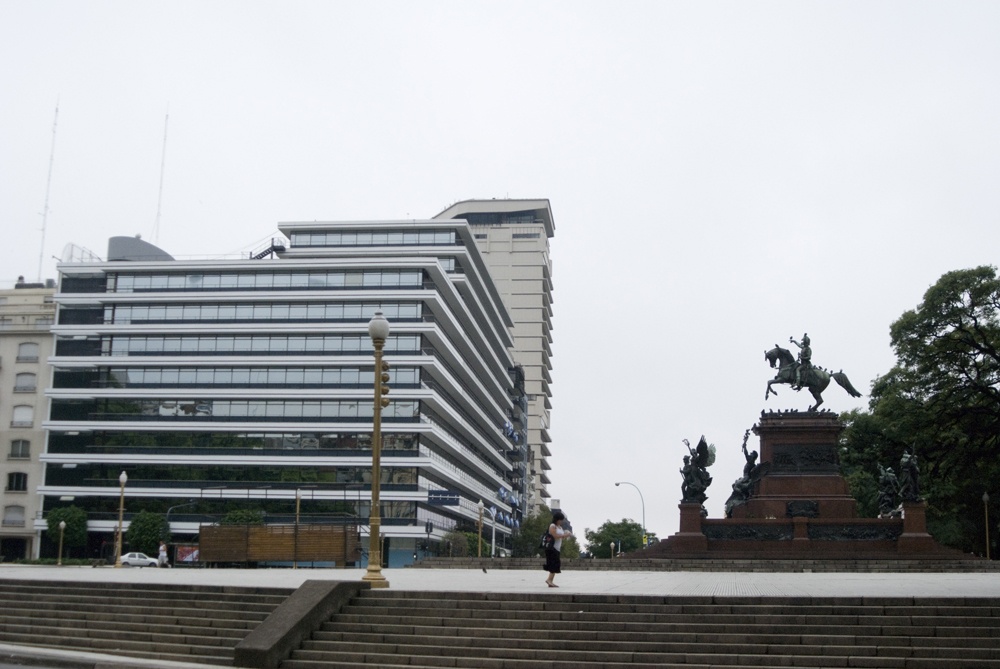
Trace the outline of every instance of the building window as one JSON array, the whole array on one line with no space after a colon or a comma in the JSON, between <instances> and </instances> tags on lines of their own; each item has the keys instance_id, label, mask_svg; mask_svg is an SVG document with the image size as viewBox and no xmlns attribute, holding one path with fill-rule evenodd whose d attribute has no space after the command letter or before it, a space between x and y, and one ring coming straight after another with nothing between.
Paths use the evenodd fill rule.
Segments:
<instances>
[{"instance_id":1,"label":"building window","mask_svg":"<svg viewBox=\"0 0 1000 669\"><path fill-rule=\"evenodd\" d=\"M39 347L38 343L30 342L26 342L19 345L17 357L17 362L37 362L39 357Z\"/></svg>"},{"instance_id":2,"label":"building window","mask_svg":"<svg viewBox=\"0 0 1000 669\"><path fill-rule=\"evenodd\" d=\"M34 392L36 389L36 375L33 373L17 373L15 380L14 392Z\"/></svg>"},{"instance_id":3,"label":"building window","mask_svg":"<svg viewBox=\"0 0 1000 669\"><path fill-rule=\"evenodd\" d=\"M10 459L30 459L30 441L21 439L12 440L9 456Z\"/></svg>"},{"instance_id":4,"label":"building window","mask_svg":"<svg viewBox=\"0 0 1000 669\"><path fill-rule=\"evenodd\" d=\"M11 425L14 428L33 427L33 407L22 405L13 407L13 415Z\"/></svg>"},{"instance_id":5,"label":"building window","mask_svg":"<svg viewBox=\"0 0 1000 669\"><path fill-rule=\"evenodd\" d=\"M20 472L13 472L8 474L6 492L27 492L27 474Z\"/></svg>"},{"instance_id":6,"label":"building window","mask_svg":"<svg viewBox=\"0 0 1000 669\"><path fill-rule=\"evenodd\" d=\"M25 510L23 506L15 505L4 507L4 513L2 521L3 526L16 527L25 527Z\"/></svg>"}]
</instances>

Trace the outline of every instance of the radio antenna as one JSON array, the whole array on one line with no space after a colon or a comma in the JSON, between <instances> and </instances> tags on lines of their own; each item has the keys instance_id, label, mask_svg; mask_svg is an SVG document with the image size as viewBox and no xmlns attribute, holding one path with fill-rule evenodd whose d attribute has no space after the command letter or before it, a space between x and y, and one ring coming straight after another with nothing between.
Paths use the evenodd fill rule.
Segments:
<instances>
[{"instance_id":1,"label":"radio antenna","mask_svg":"<svg viewBox=\"0 0 1000 669\"><path fill-rule=\"evenodd\" d=\"M41 240L38 269L38 282L42 282L42 269L44 257L45 240L47 223L47 219L49 208L49 199L54 160L55 143L59 108L58 100L57 102L52 129L52 137L47 180L45 194L44 206L42 214Z\"/></svg>"},{"instance_id":2,"label":"radio antenna","mask_svg":"<svg viewBox=\"0 0 1000 669\"><path fill-rule=\"evenodd\" d=\"M164 126L163 143L161 155L161 166L160 173L158 197L156 215L153 232L153 243L158 245L158 236L160 223L164 176L169 116L169 110L165 118Z\"/></svg>"}]
</instances>

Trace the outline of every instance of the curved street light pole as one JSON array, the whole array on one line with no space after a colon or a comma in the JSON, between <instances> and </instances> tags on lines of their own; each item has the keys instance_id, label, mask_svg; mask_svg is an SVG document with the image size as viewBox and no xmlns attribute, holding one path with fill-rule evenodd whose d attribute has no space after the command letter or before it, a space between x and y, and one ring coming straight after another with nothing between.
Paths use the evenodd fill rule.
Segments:
<instances>
[{"instance_id":1,"label":"curved street light pole","mask_svg":"<svg viewBox=\"0 0 1000 669\"><path fill-rule=\"evenodd\" d=\"M640 489L633 483L625 481L615 482L616 488L622 484L631 486L636 489L640 496L640 500L642 505L642 531L643 535L642 539L644 549L647 544L647 537L645 521L645 514L644 499Z\"/></svg>"}]
</instances>

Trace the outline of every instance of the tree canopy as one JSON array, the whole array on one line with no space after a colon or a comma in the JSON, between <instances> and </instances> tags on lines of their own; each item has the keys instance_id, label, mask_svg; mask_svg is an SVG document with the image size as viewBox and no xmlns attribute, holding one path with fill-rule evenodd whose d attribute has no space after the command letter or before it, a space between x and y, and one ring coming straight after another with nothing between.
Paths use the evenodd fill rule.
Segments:
<instances>
[{"instance_id":1,"label":"tree canopy","mask_svg":"<svg viewBox=\"0 0 1000 669\"><path fill-rule=\"evenodd\" d=\"M585 535L590 553L597 558L611 558L611 543L615 543L615 553L622 552L631 552L643 548L643 526L632 519L623 519L619 522L606 521L595 531L587 530ZM650 541L655 541L654 533L648 533Z\"/></svg>"},{"instance_id":2,"label":"tree canopy","mask_svg":"<svg viewBox=\"0 0 1000 669\"><path fill-rule=\"evenodd\" d=\"M1000 302L1000 283L995 268L986 266L946 273L927 290L917 308L905 312L889 329L897 363L888 373L873 382L868 412L846 413L843 460L849 478L864 479L864 471L874 476L878 464L896 467L907 448L919 457L922 495L928 502L928 528L939 541L967 551L985 552L985 531L982 496L1000 478Z\"/></svg>"},{"instance_id":3,"label":"tree canopy","mask_svg":"<svg viewBox=\"0 0 1000 669\"><path fill-rule=\"evenodd\" d=\"M166 519L163 514L141 511L131 519L126 535L129 550L138 551L151 555L156 555L160 541L169 533Z\"/></svg>"},{"instance_id":4,"label":"tree canopy","mask_svg":"<svg viewBox=\"0 0 1000 669\"><path fill-rule=\"evenodd\" d=\"M54 544L58 544L60 535L59 523L63 520L66 524L63 534L63 546L68 549L84 547L87 542L87 515L85 511L75 506L54 508L46 514L47 538Z\"/></svg>"}]
</instances>

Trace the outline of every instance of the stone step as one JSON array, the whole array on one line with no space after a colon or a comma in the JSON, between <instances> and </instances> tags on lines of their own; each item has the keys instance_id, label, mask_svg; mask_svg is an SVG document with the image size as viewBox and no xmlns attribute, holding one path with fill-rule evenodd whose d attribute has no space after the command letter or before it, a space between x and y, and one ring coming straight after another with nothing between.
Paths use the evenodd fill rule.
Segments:
<instances>
[{"instance_id":1,"label":"stone step","mask_svg":"<svg viewBox=\"0 0 1000 669\"><path fill-rule=\"evenodd\" d=\"M597 595L558 595L541 597L512 593L428 593L375 590L361 592L285 661L282 668L380 666L533 668L542 666L557 667L672 666L683 667L870 667L880 669L929 669L1000 666L1000 600L881 598L872 599L790 598L755 600L751 598L685 598Z\"/></svg>"},{"instance_id":2,"label":"stone step","mask_svg":"<svg viewBox=\"0 0 1000 669\"><path fill-rule=\"evenodd\" d=\"M288 597L293 589L164 586L155 584L133 584L75 583L57 584L0 580L0 642L50 648L95 652L160 661L179 661L232 666L235 646Z\"/></svg>"},{"instance_id":3,"label":"stone step","mask_svg":"<svg viewBox=\"0 0 1000 669\"><path fill-rule=\"evenodd\" d=\"M194 592L219 600L247 601L257 599L264 601L282 600L295 590L291 588L265 588L253 586L190 585L181 587L159 584L117 583L112 590L115 594L124 597L145 597L154 593L166 599L184 599ZM59 582L0 579L0 592L7 593L26 592L34 594L39 593L70 594L88 594L98 589L107 594L108 586L103 583L88 583L76 581Z\"/></svg>"},{"instance_id":4,"label":"stone step","mask_svg":"<svg viewBox=\"0 0 1000 669\"><path fill-rule=\"evenodd\" d=\"M338 615L335 621L324 625L323 630L333 631L336 624L367 624L384 628L390 625L397 627L413 626L454 629L459 628L471 629L505 626L511 629L544 629L555 633L570 630L598 631L605 630L631 631L641 629L649 633L657 633L661 631L738 633L743 632L765 632L776 629L799 635L814 634L854 635L860 632L897 635L901 629L908 635L967 636L990 635L998 629L998 623L970 626L916 626L906 621L892 621L886 624L879 624L876 619L870 624L829 622L821 618L813 620L791 621L777 617L767 617L761 620L742 621L737 617L730 617L724 620L684 619L660 621L655 618L622 616L613 618L583 614L574 619L547 619L543 617L505 618L454 616L441 613L437 614L398 615L386 613L380 615L368 613L360 614L346 612Z\"/></svg>"},{"instance_id":5,"label":"stone step","mask_svg":"<svg viewBox=\"0 0 1000 669\"><path fill-rule=\"evenodd\" d=\"M69 627L47 627L39 625L39 621L32 621L31 625L26 623L18 625L8 624L0 625L0 633L12 637L20 635L38 635L41 628L48 634L56 633L61 637L85 637L89 639L127 639L131 641L140 641L184 644L194 646L233 648L242 637L222 636L208 636L196 633L184 633L178 627L167 631L159 630L126 630L100 629L86 624Z\"/></svg>"},{"instance_id":6,"label":"stone step","mask_svg":"<svg viewBox=\"0 0 1000 669\"><path fill-rule=\"evenodd\" d=\"M600 655L611 656L633 653L660 654L720 654L801 656L898 657L913 657L914 648L896 646L882 647L877 644L818 644L790 643L786 644L750 643L724 645L709 643L685 643L643 640L644 634L637 640L633 633L632 640L613 644L603 640L577 641L572 648L578 659ZM393 648L394 653L412 655L475 656L483 646L476 644L477 636L454 639L426 638L416 643L412 638L403 641L362 643L357 640L326 646L327 651L365 653L384 652L386 648ZM502 655L512 648L518 652L531 651L548 652L566 659L566 644L562 639L543 641L510 640L509 645L489 647L492 655ZM965 659L1000 660L1000 650L993 648L978 648L950 647L918 652L924 657L961 657ZM321 643L308 645L310 650L325 649Z\"/></svg>"},{"instance_id":7,"label":"stone step","mask_svg":"<svg viewBox=\"0 0 1000 669\"><path fill-rule=\"evenodd\" d=\"M77 650L83 652L94 652L126 658L132 658L150 661L177 662L221 666L232 666L232 657L225 657L202 656L193 654L178 655L169 653L158 653L146 651L118 650L94 650L87 648L75 648L58 645L38 643L30 643L31 648L46 648L58 650ZM115 663L99 663L91 666L102 667L117 667L122 665ZM79 667L78 662L67 666ZM149 666L145 661L141 666L145 667Z\"/></svg>"},{"instance_id":8,"label":"stone step","mask_svg":"<svg viewBox=\"0 0 1000 669\"><path fill-rule=\"evenodd\" d=\"M710 633L683 633L667 632L656 635L657 641L665 643L690 644L709 644L714 646L758 644L776 645L865 646L911 648L980 648L992 650L998 645L992 634L979 637L937 637L834 635L798 635L775 632L755 634L739 633L720 634ZM463 644L480 645L498 638L511 642L549 642L553 637L548 631L531 629L475 628L464 633L461 628L450 628L448 634L443 634L439 628L407 628L408 632L391 632L381 626L365 625L354 626L338 625L337 631L319 630L311 638L317 642L407 643L414 637L434 638L436 643L459 645ZM637 643L635 631L624 632L564 631L559 634L557 643L598 641L608 643Z\"/></svg>"},{"instance_id":9,"label":"stone step","mask_svg":"<svg viewBox=\"0 0 1000 669\"><path fill-rule=\"evenodd\" d=\"M121 607L114 606L102 601L99 607L64 608L42 607L33 607L28 603L0 608L0 621L15 621L24 617L41 617L62 620L79 620L84 614L88 619L112 622L139 622L151 624L183 624L206 627L228 626L236 628L245 628L255 626L267 617L267 613L261 612L244 613L236 609L220 610L213 612L200 609L174 609L160 608L156 609Z\"/></svg>"},{"instance_id":10,"label":"stone step","mask_svg":"<svg viewBox=\"0 0 1000 669\"><path fill-rule=\"evenodd\" d=\"M73 649L115 654L134 653L144 653L182 657L189 657L193 655L226 659L231 662L234 650L230 647L206 646L175 641L145 640L135 640L123 638L98 638L68 634L65 629L58 629L58 643L53 642L53 630L37 631L29 634L5 635L3 641L7 643Z\"/></svg>"},{"instance_id":11,"label":"stone step","mask_svg":"<svg viewBox=\"0 0 1000 669\"><path fill-rule=\"evenodd\" d=\"M508 653L498 654L495 649L484 649L478 654L465 657L441 656L429 648L426 655L413 648L400 648L398 652L338 653L332 656L327 653L304 650L294 652L291 659L282 663L282 669L305 669L313 667L327 667L331 668L372 666L444 667L499 669L574 668L610 668L619 667L661 669L668 667L691 669L699 667L710 669L761 667L769 669L776 667L797 667L819 669L851 667L877 669L975 669L997 666L993 660L962 659L957 665L954 658L925 658L921 659L872 656L783 655L779 654L753 655L740 652L679 653L614 652L579 653L565 650L554 652L520 651L513 649Z\"/></svg>"},{"instance_id":12,"label":"stone step","mask_svg":"<svg viewBox=\"0 0 1000 669\"><path fill-rule=\"evenodd\" d=\"M821 624L827 626L844 626L857 625L874 628L909 625L915 627L959 626L966 627L994 627L1000 618L976 616L941 616L846 615L703 613L696 614L582 610L574 611L535 611L495 610L484 608L463 608L451 611L438 607L431 608L401 607L393 609L389 614L379 607L365 607L349 606L342 612L341 619L345 621L355 619L396 617L409 619L432 618L444 625L457 621L477 620L502 621L560 621L621 623L690 624L695 623L711 626L736 622L749 625L764 625L781 628L796 625Z\"/></svg>"}]
</instances>

